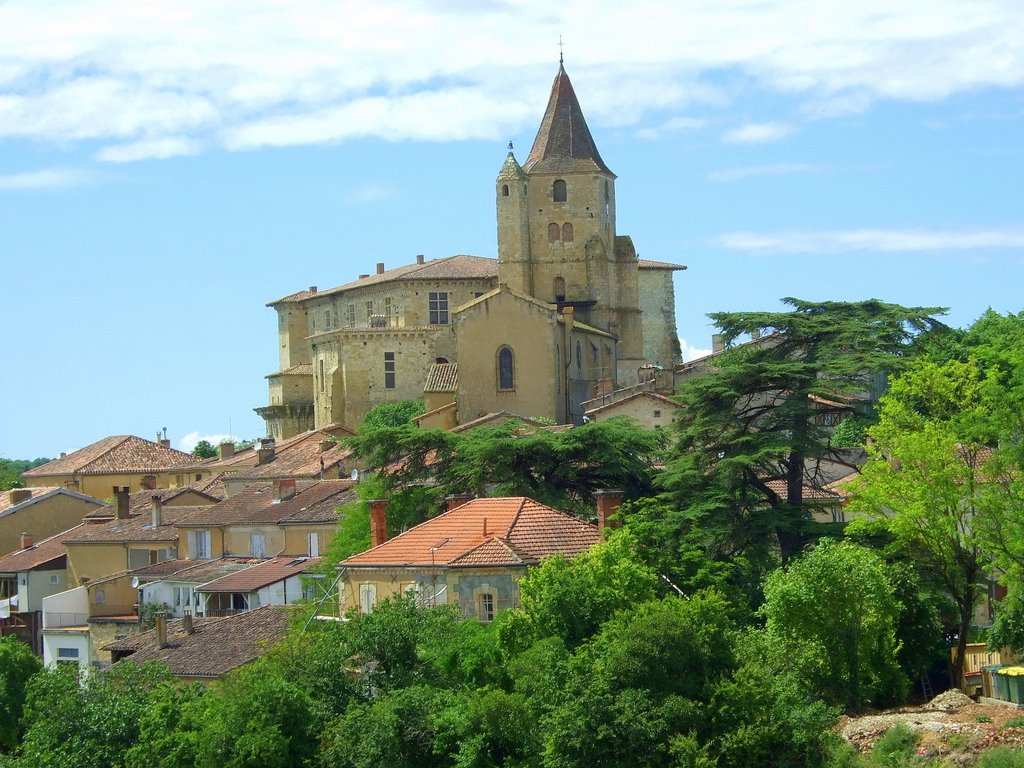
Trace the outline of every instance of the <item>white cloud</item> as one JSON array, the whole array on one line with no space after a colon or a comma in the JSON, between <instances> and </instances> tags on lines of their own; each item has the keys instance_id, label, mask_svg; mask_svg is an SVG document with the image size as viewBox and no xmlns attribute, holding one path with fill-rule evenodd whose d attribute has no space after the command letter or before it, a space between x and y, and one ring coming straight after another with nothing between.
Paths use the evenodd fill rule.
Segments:
<instances>
[{"instance_id":1,"label":"white cloud","mask_svg":"<svg viewBox=\"0 0 1024 768\"><path fill-rule=\"evenodd\" d=\"M723 169L709 174L709 179L721 182L729 182L757 176L777 176L797 174L822 173L831 169L826 165L795 163L778 163L770 164Z\"/></svg>"},{"instance_id":2,"label":"white cloud","mask_svg":"<svg viewBox=\"0 0 1024 768\"><path fill-rule=\"evenodd\" d=\"M370 204L384 201L394 196L395 193L393 188L383 185L375 184L368 184L353 191L346 197L347 201L354 203L366 204Z\"/></svg>"},{"instance_id":3,"label":"white cloud","mask_svg":"<svg viewBox=\"0 0 1024 768\"><path fill-rule=\"evenodd\" d=\"M0 189L17 190L73 187L88 183L91 178L90 174L79 170L59 168L52 168L35 171L5 175L0 175Z\"/></svg>"},{"instance_id":4,"label":"white cloud","mask_svg":"<svg viewBox=\"0 0 1024 768\"><path fill-rule=\"evenodd\" d=\"M178 441L177 449L190 454L200 441L205 440L215 447L222 442L228 441L237 442L238 438L228 434L221 434L203 435L197 431L193 431L181 437Z\"/></svg>"},{"instance_id":5,"label":"white cloud","mask_svg":"<svg viewBox=\"0 0 1024 768\"><path fill-rule=\"evenodd\" d=\"M722 137L722 142L736 144L754 144L767 143L780 140L793 132L793 126L788 124L776 122L768 122L766 123L750 123L726 132Z\"/></svg>"},{"instance_id":6,"label":"white cloud","mask_svg":"<svg viewBox=\"0 0 1024 768\"><path fill-rule=\"evenodd\" d=\"M1017 0L868 0L832 4L809 20L806 0L748 2L636 0L569 0L555 5L539 0L451 4L384 0L225 1L187 0L158 4L121 0L65 0L55 14L52 4L29 0L0 2L0 137L23 137L61 144L85 140L145 145L165 138L239 148L339 141L355 136L407 139L506 138L511 132L529 128L553 73L557 51L554 37L509 35L509 29L573 30L566 42L566 62L578 89L587 91L587 115L599 125L634 126L654 132L687 129L680 111L693 102L716 103L738 98L738 84L797 96L811 118L862 111L879 99L907 101L938 100L970 90L1024 85L1024 18ZM778 139L764 124L739 130L736 141ZM654 113L669 116L655 129L644 125Z\"/></svg>"},{"instance_id":7,"label":"white cloud","mask_svg":"<svg viewBox=\"0 0 1024 768\"><path fill-rule=\"evenodd\" d=\"M895 252L917 252L950 250L1017 249L1024 248L1024 227L986 230L931 230L864 229L829 231L787 231L776 233L734 232L724 234L717 238L717 244L728 249L767 254L827 254L860 251Z\"/></svg>"},{"instance_id":8,"label":"white cloud","mask_svg":"<svg viewBox=\"0 0 1024 768\"><path fill-rule=\"evenodd\" d=\"M693 346L684 338L680 337L679 341L682 352L683 360L688 362L689 361L701 358L711 354L712 348L702 348Z\"/></svg>"},{"instance_id":9,"label":"white cloud","mask_svg":"<svg viewBox=\"0 0 1024 768\"><path fill-rule=\"evenodd\" d=\"M164 159L177 156L196 154L199 150L198 143L185 138L175 137L167 137L156 139L148 139L124 144L109 146L102 149L97 153L96 158L102 162L118 163L133 162L148 159Z\"/></svg>"},{"instance_id":10,"label":"white cloud","mask_svg":"<svg viewBox=\"0 0 1024 768\"><path fill-rule=\"evenodd\" d=\"M697 130L705 125L706 121L701 119L689 117L677 117L668 120L658 125L646 127L637 131L636 134L639 138L651 140L656 140L661 138L666 135L686 131Z\"/></svg>"}]
</instances>

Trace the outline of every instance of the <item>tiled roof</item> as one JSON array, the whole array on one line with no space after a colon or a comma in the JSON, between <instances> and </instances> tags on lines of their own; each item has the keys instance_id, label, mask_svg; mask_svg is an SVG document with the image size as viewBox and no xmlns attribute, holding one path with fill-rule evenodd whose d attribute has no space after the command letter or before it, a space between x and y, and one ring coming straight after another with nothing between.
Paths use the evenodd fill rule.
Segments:
<instances>
[{"instance_id":1,"label":"tiled roof","mask_svg":"<svg viewBox=\"0 0 1024 768\"><path fill-rule=\"evenodd\" d=\"M505 161L497 176L497 181L526 181L527 175L522 168L514 156L510 142L510 148Z\"/></svg>"},{"instance_id":2,"label":"tiled roof","mask_svg":"<svg viewBox=\"0 0 1024 768\"><path fill-rule=\"evenodd\" d=\"M664 262L642 259L638 259L637 265L640 270L686 270L687 266L679 264Z\"/></svg>"},{"instance_id":3,"label":"tiled roof","mask_svg":"<svg viewBox=\"0 0 1024 768\"><path fill-rule=\"evenodd\" d=\"M495 426L510 420L514 420L520 422L524 425L540 428L546 426L544 423L524 416L507 411L501 411L499 412L489 413L455 427L452 431L457 433L467 431L478 427L490 425Z\"/></svg>"},{"instance_id":4,"label":"tiled roof","mask_svg":"<svg viewBox=\"0 0 1024 768\"><path fill-rule=\"evenodd\" d=\"M267 561L263 558L224 557L212 560L190 560L174 559L142 567L129 572L132 576L136 576L143 582L162 581L187 582L199 585Z\"/></svg>"},{"instance_id":5,"label":"tiled roof","mask_svg":"<svg viewBox=\"0 0 1024 768\"><path fill-rule=\"evenodd\" d=\"M188 487L198 492L219 500L226 498L226 492L224 484L224 473L219 473L203 480L194 482Z\"/></svg>"},{"instance_id":6,"label":"tiled roof","mask_svg":"<svg viewBox=\"0 0 1024 768\"><path fill-rule=\"evenodd\" d=\"M129 516L124 519L88 524L78 528L73 536L66 540L66 544L91 543L178 542L178 534L176 526L189 516L205 508L194 506L169 506L162 509L160 526L151 527L151 512Z\"/></svg>"},{"instance_id":7,"label":"tiled roof","mask_svg":"<svg viewBox=\"0 0 1024 768\"><path fill-rule=\"evenodd\" d=\"M837 503L843 500L843 496L827 488L820 488L804 485L802 490L802 494L804 503ZM787 491L787 485L785 480L770 480L766 484L773 492L781 498L785 498Z\"/></svg>"},{"instance_id":8,"label":"tiled roof","mask_svg":"<svg viewBox=\"0 0 1024 768\"><path fill-rule=\"evenodd\" d=\"M165 507L188 506L198 506L219 502L219 498L211 494L205 493L189 487L170 489L140 490L129 495L129 516L151 515L152 506L154 497L159 497ZM116 518L116 504L104 503L102 507L86 514L83 519L88 521L109 520Z\"/></svg>"},{"instance_id":9,"label":"tiled roof","mask_svg":"<svg viewBox=\"0 0 1024 768\"><path fill-rule=\"evenodd\" d=\"M560 65L559 70L553 82L549 101L532 148L523 168L529 173L555 173L600 171L614 176L600 156L585 120L580 105L564 68Z\"/></svg>"},{"instance_id":10,"label":"tiled roof","mask_svg":"<svg viewBox=\"0 0 1024 768\"><path fill-rule=\"evenodd\" d=\"M349 429L340 429L329 432L322 430L309 431L292 437L277 444L273 458L264 464L247 468L241 468L229 477L233 478L256 481L285 478L308 479L319 479L321 471L333 470L351 455L351 450L333 442L336 437L354 434ZM332 440L332 445L321 452L320 443L326 440Z\"/></svg>"},{"instance_id":11,"label":"tiled roof","mask_svg":"<svg viewBox=\"0 0 1024 768\"><path fill-rule=\"evenodd\" d=\"M86 524L80 524L75 527L39 542L31 547L13 552L0 557L0 573L12 573L34 569L58 559L67 556L64 541Z\"/></svg>"},{"instance_id":12,"label":"tiled roof","mask_svg":"<svg viewBox=\"0 0 1024 768\"><path fill-rule=\"evenodd\" d=\"M181 620L168 621L168 645L162 649L157 647L155 630L132 636L104 646L104 650L134 653L119 663L133 662L139 664L155 660L165 663L177 677L221 678L233 669L256 659L264 653L268 646L281 639L287 630L291 612L286 606L266 606L255 610L222 618L206 618L194 620L194 634L185 634Z\"/></svg>"},{"instance_id":13,"label":"tiled roof","mask_svg":"<svg viewBox=\"0 0 1024 768\"><path fill-rule=\"evenodd\" d=\"M231 593L238 592L245 593L252 592L302 573L314 565L320 562L320 558L274 558L221 577L198 586L197 591L208 593Z\"/></svg>"},{"instance_id":14,"label":"tiled roof","mask_svg":"<svg viewBox=\"0 0 1024 768\"><path fill-rule=\"evenodd\" d=\"M151 473L171 470L194 464L197 457L132 435L121 435L108 437L22 474L27 478L69 474Z\"/></svg>"},{"instance_id":15,"label":"tiled roof","mask_svg":"<svg viewBox=\"0 0 1024 768\"><path fill-rule=\"evenodd\" d=\"M423 389L424 393L432 393L453 392L457 391L458 379L458 367L456 363L436 363L431 365L427 375L426 382Z\"/></svg>"},{"instance_id":16,"label":"tiled roof","mask_svg":"<svg viewBox=\"0 0 1024 768\"><path fill-rule=\"evenodd\" d=\"M460 254L428 261L422 264L414 264L398 267L332 288L315 294L308 291L298 292L269 303L270 307L280 303L301 301L315 297L327 296L357 288L400 280L405 281L414 280L488 279L497 277L497 259Z\"/></svg>"},{"instance_id":17,"label":"tiled roof","mask_svg":"<svg viewBox=\"0 0 1024 768\"><path fill-rule=\"evenodd\" d=\"M178 524L184 527L198 527L246 524L328 523L337 521L336 507L352 498L351 479L337 480L307 481L299 480L296 484L296 494L290 498L277 502L274 484L270 482L257 482L225 500L209 507L194 509L189 516L180 520Z\"/></svg>"},{"instance_id":18,"label":"tiled roof","mask_svg":"<svg viewBox=\"0 0 1024 768\"><path fill-rule=\"evenodd\" d=\"M29 505L39 502L47 498L64 495L99 505L104 504L102 500L62 488L46 487L30 487L0 491L0 517ZM28 498L15 502L12 498L12 494L19 496L27 494Z\"/></svg>"},{"instance_id":19,"label":"tiled roof","mask_svg":"<svg viewBox=\"0 0 1024 768\"><path fill-rule=\"evenodd\" d=\"M268 375L264 378L268 378L280 376L313 376L313 367L312 363L305 363L303 364L299 364Z\"/></svg>"},{"instance_id":20,"label":"tiled roof","mask_svg":"<svg viewBox=\"0 0 1024 768\"><path fill-rule=\"evenodd\" d=\"M475 499L410 529L379 546L349 558L341 564L346 567L417 566L443 565L455 567L538 563L544 557L558 553L573 557L598 542L598 532L595 526L524 497Z\"/></svg>"},{"instance_id":21,"label":"tiled roof","mask_svg":"<svg viewBox=\"0 0 1024 768\"><path fill-rule=\"evenodd\" d=\"M584 413L589 414L599 413L605 410L630 402L639 398L648 398L653 400L657 403L672 409L678 409L682 407L680 403L657 393L641 390L616 400L595 407L587 408ZM600 402L599 397L590 402Z\"/></svg>"}]
</instances>

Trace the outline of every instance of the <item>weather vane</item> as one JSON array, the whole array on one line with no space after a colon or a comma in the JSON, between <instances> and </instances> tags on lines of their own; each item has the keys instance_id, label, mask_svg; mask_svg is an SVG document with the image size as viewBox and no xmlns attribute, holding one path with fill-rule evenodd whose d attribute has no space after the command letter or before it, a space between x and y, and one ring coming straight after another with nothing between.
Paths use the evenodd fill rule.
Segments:
<instances>
[{"instance_id":1,"label":"weather vane","mask_svg":"<svg viewBox=\"0 0 1024 768\"><path fill-rule=\"evenodd\" d=\"M560 55L559 59L560 61L560 65L564 63L563 56L564 52L563 47L563 43L561 35L559 37L559 43Z\"/></svg>"}]
</instances>

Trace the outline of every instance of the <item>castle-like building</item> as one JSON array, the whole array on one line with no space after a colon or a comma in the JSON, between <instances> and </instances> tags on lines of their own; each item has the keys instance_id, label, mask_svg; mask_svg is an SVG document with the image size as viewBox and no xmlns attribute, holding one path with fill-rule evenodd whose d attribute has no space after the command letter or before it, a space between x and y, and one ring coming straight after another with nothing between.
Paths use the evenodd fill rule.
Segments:
<instances>
[{"instance_id":1,"label":"castle-like building","mask_svg":"<svg viewBox=\"0 0 1024 768\"><path fill-rule=\"evenodd\" d=\"M334 423L356 428L371 408L382 402L425 398L428 410L423 425L452 426L502 411L564 423L583 421L582 403L603 392L634 384L645 365L671 366L681 358L674 315L673 273L680 265L638 259L630 236L616 234L615 175L600 156L564 67L560 65L540 127L526 162L520 166L510 148L496 181L498 260L461 254L386 270L380 262L373 273L324 292L312 287L269 303L278 314L280 370L268 376L270 403L255 410L266 420L268 435L279 439Z\"/></svg>"}]
</instances>

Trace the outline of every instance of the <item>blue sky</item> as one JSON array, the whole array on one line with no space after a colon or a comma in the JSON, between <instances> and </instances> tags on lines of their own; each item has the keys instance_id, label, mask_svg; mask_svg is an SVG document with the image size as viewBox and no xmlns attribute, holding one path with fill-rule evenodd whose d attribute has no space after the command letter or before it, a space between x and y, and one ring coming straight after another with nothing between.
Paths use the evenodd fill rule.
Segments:
<instances>
[{"instance_id":1,"label":"blue sky","mask_svg":"<svg viewBox=\"0 0 1024 768\"><path fill-rule=\"evenodd\" d=\"M948 306L951 325L968 325L988 307L1004 312L1024 310L1024 13L1018 0L743 0L518 2L379 0L375 2L169 2L8 0L0 3L0 236L8 355L0 390L0 457L27 458L73 450L112 433L152 437L164 426L175 445L187 448L200 436L258 437L264 425L251 409L267 402L264 376L277 368L274 313L263 304L302 287L340 285L384 261L389 267L459 253L495 256L494 179L511 139L524 160L545 106L563 36L566 66L604 159L617 174L618 230L632 236L641 257L688 264L676 277L678 331L691 357L710 346L709 311L780 308L779 297L849 300L876 297L903 304Z\"/></svg>"}]
</instances>

